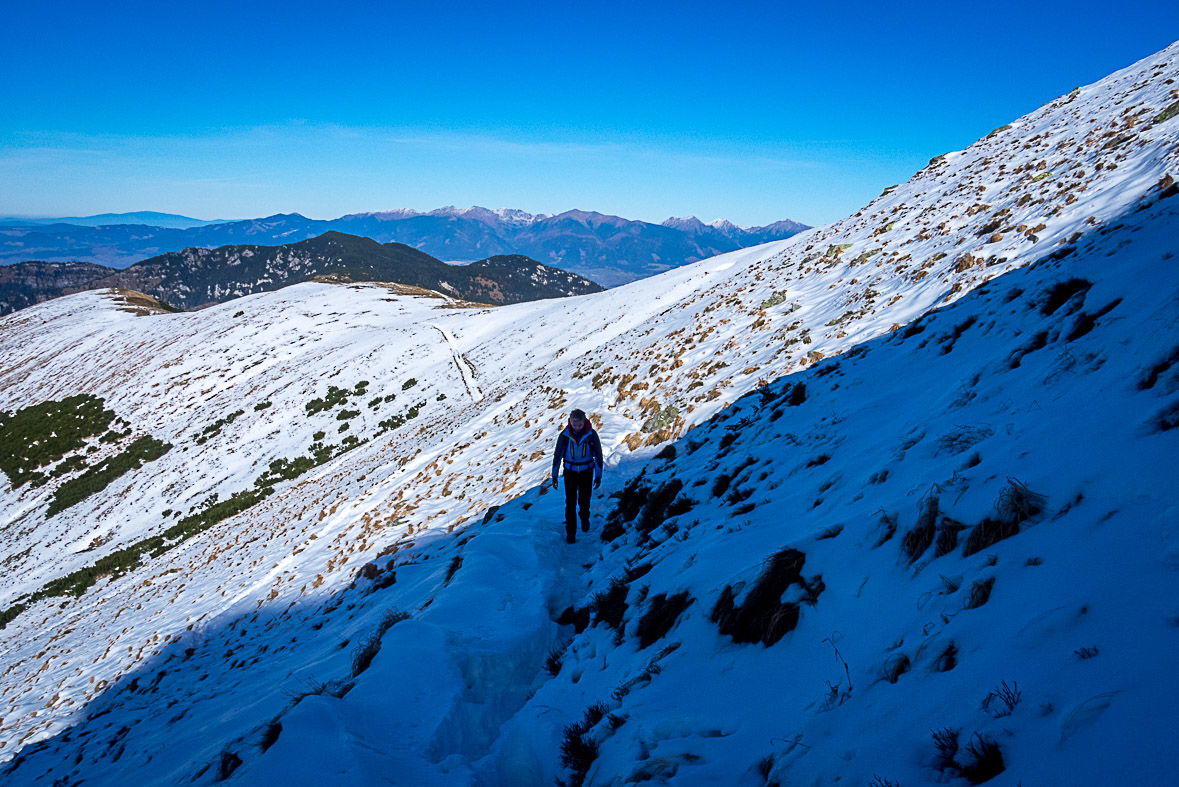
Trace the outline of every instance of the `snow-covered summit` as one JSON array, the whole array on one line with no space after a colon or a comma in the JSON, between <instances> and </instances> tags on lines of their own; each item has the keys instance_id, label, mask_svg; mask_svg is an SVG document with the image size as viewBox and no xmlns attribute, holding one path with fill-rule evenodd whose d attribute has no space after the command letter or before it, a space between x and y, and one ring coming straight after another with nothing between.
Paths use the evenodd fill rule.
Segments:
<instances>
[{"instance_id":1,"label":"snow-covered summit","mask_svg":"<svg viewBox=\"0 0 1179 787\"><path fill-rule=\"evenodd\" d=\"M742 247L777 240L785 239L810 228L805 224L789 219L780 220L764 226L754 226L746 227L737 225L727 219L719 218L707 223L703 222L694 216L680 218L672 217L662 222L663 226L683 231L697 236L714 234Z\"/></svg>"},{"instance_id":2,"label":"snow-covered summit","mask_svg":"<svg viewBox=\"0 0 1179 787\"><path fill-rule=\"evenodd\" d=\"M48 518L61 486L82 471L67 458L47 469L43 486L0 489L5 535L0 606L20 609L2 633L0 756L23 755L2 774L7 783L178 781L453 784L675 781L679 783L934 783L994 776L997 752L1009 780L1155 783L1167 777L1175 613L1170 597L1177 535L1166 473L1177 453L1175 280L1179 46L1173 46L940 159L846 220L592 296L490 309L375 285L304 284L190 314L139 316L123 295L88 293L39 305L0 320L0 410L85 394L102 397L127 433L73 454L87 465L107 460L124 441L150 436L173 447ZM609 457L591 540L561 544L559 497L545 490L552 440L570 407L591 412ZM179 523L201 523L269 488L269 493L195 532L168 532ZM91 582L75 597L53 592L67 576Z\"/></svg>"},{"instance_id":3,"label":"snow-covered summit","mask_svg":"<svg viewBox=\"0 0 1179 787\"><path fill-rule=\"evenodd\" d=\"M686 217L671 217L661 222L661 226L669 227L692 233L697 233L703 230L706 225L693 215Z\"/></svg>"},{"instance_id":4,"label":"snow-covered summit","mask_svg":"<svg viewBox=\"0 0 1179 787\"><path fill-rule=\"evenodd\" d=\"M473 206L466 208L458 208L454 206L446 206L425 212L406 208L346 215L341 219L362 218L371 218L388 221L423 216L451 216L469 218L497 227L502 225L519 226L526 226L549 217L552 214L532 214L518 209L508 208L490 209L478 206Z\"/></svg>"}]
</instances>

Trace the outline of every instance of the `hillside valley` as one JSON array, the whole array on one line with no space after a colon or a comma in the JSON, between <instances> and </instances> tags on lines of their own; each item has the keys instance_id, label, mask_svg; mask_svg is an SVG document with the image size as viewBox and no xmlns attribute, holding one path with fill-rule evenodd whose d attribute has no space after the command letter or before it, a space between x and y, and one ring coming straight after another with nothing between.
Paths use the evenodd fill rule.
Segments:
<instances>
[{"instance_id":1,"label":"hillside valley","mask_svg":"<svg viewBox=\"0 0 1179 787\"><path fill-rule=\"evenodd\" d=\"M523 255L499 255L465 265L449 265L402 243L381 244L369 239L332 231L308 240L279 246L226 246L215 249L190 248L148 259L121 270L83 263L29 262L0 267L0 315L65 294L105 288L139 291L180 310L193 310L320 277L332 277L345 281L382 281L441 292L473 302L504 304L602 291L600 286L572 273L543 265Z\"/></svg>"},{"instance_id":2,"label":"hillside valley","mask_svg":"<svg viewBox=\"0 0 1179 787\"><path fill-rule=\"evenodd\" d=\"M0 529L0 760L5 784L243 783L256 784L913 784L1166 783L1179 684L1170 677L1179 630L1179 524L1171 469L1179 449L1179 198L1179 44L1002 126L965 150L948 153L844 220L771 243L715 256L601 293L493 307L380 283L309 281L180 314L134 305L135 295L99 289L52 300L0 318ZM607 464L590 532L565 545L558 494L547 486L552 444L571 407L585 409L601 435Z\"/></svg>"}]
</instances>

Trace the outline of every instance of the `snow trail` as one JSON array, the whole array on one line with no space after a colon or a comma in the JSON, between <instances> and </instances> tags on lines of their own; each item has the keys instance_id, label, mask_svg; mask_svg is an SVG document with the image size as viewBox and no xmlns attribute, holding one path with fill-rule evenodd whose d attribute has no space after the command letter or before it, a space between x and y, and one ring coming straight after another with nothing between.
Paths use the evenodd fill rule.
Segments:
<instances>
[{"instance_id":1,"label":"snow trail","mask_svg":"<svg viewBox=\"0 0 1179 787\"><path fill-rule=\"evenodd\" d=\"M440 331L450 347L455 364L462 378L468 393L473 403L480 403L484 397L475 380L474 370L472 366L461 353L458 347L457 342L452 333L444 327L437 323L430 323Z\"/></svg>"}]
</instances>

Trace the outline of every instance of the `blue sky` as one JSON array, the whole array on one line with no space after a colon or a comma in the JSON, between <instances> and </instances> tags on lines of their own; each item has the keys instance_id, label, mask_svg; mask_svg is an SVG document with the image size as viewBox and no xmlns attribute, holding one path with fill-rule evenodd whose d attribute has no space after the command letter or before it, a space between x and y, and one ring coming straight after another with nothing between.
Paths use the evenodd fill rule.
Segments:
<instances>
[{"instance_id":1,"label":"blue sky","mask_svg":"<svg viewBox=\"0 0 1179 787\"><path fill-rule=\"evenodd\" d=\"M1163 48L1179 37L1179 3L1014 2L964 3L847 3L834 7L785 2L640 4L454 3L428 8L422 3L41 3L7 2L0 37L0 215L68 215L153 209L204 218L244 218L291 211L322 219L359 211L475 204L548 213L580 208L652 221L688 214L752 225L787 217L818 225L852 213L889 185L903 181L936 154L959 148L1048 101Z\"/></svg>"}]
</instances>

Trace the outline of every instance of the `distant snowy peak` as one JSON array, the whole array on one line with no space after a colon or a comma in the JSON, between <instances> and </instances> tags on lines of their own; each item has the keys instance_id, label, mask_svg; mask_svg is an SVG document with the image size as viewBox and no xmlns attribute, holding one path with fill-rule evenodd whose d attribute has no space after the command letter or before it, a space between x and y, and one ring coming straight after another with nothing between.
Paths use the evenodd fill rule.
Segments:
<instances>
[{"instance_id":1,"label":"distant snowy peak","mask_svg":"<svg viewBox=\"0 0 1179 787\"><path fill-rule=\"evenodd\" d=\"M671 217L661 222L661 226L667 227L694 234L697 234L706 230L706 225L693 215L688 217Z\"/></svg>"},{"instance_id":2,"label":"distant snowy peak","mask_svg":"<svg viewBox=\"0 0 1179 787\"><path fill-rule=\"evenodd\" d=\"M588 211L573 209L551 217L553 221L559 221L566 220L573 221L591 228L602 226L622 226L633 223L631 220L618 216L600 213L596 211Z\"/></svg>"},{"instance_id":3,"label":"distant snowy peak","mask_svg":"<svg viewBox=\"0 0 1179 787\"><path fill-rule=\"evenodd\" d=\"M717 234L742 246L788 238L811 227L793 220L785 219L764 226L742 227L722 217L706 223L694 216L680 218L671 217L661 223L662 226L682 231L694 235L712 235Z\"/></svg>"},{"instance_id":4,"label":"distant snowy peak","mask_svg":"<svg viewBox=\"0 0 1179 787\"><path fill-rule=\"evenodd\" d=\"M490 209L479 206L464 208L458 208L452 205L428 211L421 211L405 208L383 211L349 214L342 219L371 218L382 221L393 221L422 216L447 217L459 217L479 221L494 227L506 225L513 226L527 226L548 217L552 214L532 214L522 210L511 208Z\"/></svg>"},{"instance_id":5,"label":"distant snowy peak","mask_svg":"<svg viewBox=\"0 0 1179 787\"><path fill-rule=\"evenodd\" d=\"M760 227L749 228L749 231L755 233L780 233L781 237L785 238L810 228L808 225L789 219L785 219Z\"/></svg>"}]
</instances>

